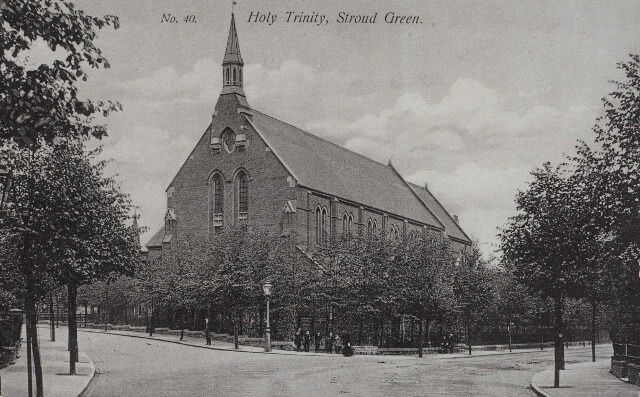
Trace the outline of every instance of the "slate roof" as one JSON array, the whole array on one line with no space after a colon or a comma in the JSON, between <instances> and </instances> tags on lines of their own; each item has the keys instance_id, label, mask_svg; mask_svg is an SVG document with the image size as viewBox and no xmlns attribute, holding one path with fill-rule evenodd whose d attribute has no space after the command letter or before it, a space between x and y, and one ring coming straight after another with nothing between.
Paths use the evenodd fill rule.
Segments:
<instances>
[{"instance_id":1,"label":"slate roof","mask_svg":"<svg viewBox=\"0 0 640 397\"><path fill-rule=\"evenodd\" d=\"M410 183L409 184L410 186L416 193L435 214L438 218L445 226L446 233L451 237L471 243L470 239L455 220L429 190L423 187Z\"/></svg>"},{"instance_id":2,"label":"slate roof","mask_svg":"<svg viewBox=\"0 0 640 397\"><path fill-rule=\"evenodd\" d=\"M148 248L158 247L162 247L162 244L164 236L164 227L161 227L153 236L147 243L146 246Z\"/></svg>"},{"instance_id":3,"label":"slate roof","mask_svg":"<svg viewBox=\"0 0 640 397\"><path fill-rule=\"evenodd\" d=\"M325 140L279 120L252 109L253 117L247 117L248 120L296 180L299 185L365 206L374 208L390 214L439 228L445 228L445 224L433 213L423 205L412 188L402 178L391 165L385 165Z\"/></svg>"},{"instance_id":4,"label":"slate roof","mask_svg":"<svg viewBox=\"0 0 640 397\"><path fill-rule=\"evenodd\" d=\"M234 15L232 13L232 18L230 28L226 49L225 54L223 61L223 65L227 63L235 63L244 64L240 53L239 43L236 30L235 23Z\"/></svg>"}]
</instances>

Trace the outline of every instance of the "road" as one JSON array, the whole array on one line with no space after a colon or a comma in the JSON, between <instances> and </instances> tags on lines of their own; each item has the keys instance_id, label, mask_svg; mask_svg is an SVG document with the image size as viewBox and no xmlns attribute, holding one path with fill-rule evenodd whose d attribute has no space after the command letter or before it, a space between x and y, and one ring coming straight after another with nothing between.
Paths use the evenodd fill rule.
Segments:
<instances>
[{"instance_id":1,"label":"road","mask_svg":"<svg viewBox=\"0 0 640 397\"><path fill-rule=\"evenodd\" d=\"M171 396L336 396L534 396L527 387L532 376L553 364L552 350L513 354L474 356L467 358L454 358L438 355L423 358L387 356L358 356L347 358L335 356L272 355L211 350L151 340L97 333L79 332L80 348L92 358L96 366L97 374L84 397L143 396L156 397ZM590 348L574 348L567 349L566 358L568 363L590 360ZM611 349L606 346L598 347L598 357L602 360L610 358Z\"/></svg>"}]
</instances>

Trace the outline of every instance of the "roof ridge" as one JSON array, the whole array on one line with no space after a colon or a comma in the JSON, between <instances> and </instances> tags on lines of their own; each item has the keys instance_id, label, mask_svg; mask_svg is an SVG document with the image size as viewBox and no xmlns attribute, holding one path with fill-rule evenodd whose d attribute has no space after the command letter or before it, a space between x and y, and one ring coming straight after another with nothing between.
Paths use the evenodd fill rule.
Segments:
<instances>
[{"instance_id":1,"label":"roof ridge","mask_svg":"<svg viewBox=\"0 0 640 397\"><path fill-rule=\"evenodd\" d=\"M352 153L363 158L372 162L385 168L389 168L388 166L378 161L349 149L330 141L327 139L318 136L302 129L292 124L286 122L255 109L256 108L251 108L251 110L261 114L262 115L294 128L305 134L310 136L314 138L327 143L345 151Z\"/></svg>"},{"instance_id":2,"label":"roof ridge","mask_svg":"<svg viewBox=\"0 0 640 397\"><path fill-rule=\"evenodd\" d=\"M409 184L395 168L392 164L390 159L389 162L389 166L411 192L413 195L432 216L438 221L446 232L446 225L429 207L424 201L415 191Z\"/></svg>"},{"instance_id":3,"label":"roof ridge","mask_svg":"<svg viewBox=\"0 0 640 397\"><path fill-rule=\"evenodd\" d=\"M427 192L444 211L449 218L449 219L453 221L456 226L469 241L473 241L471 239L460 225L444 206L437 198L433 193L431 193L429 189L425 187L407 181L408 184L414 186Z\"/></svg>"}]
</instances>

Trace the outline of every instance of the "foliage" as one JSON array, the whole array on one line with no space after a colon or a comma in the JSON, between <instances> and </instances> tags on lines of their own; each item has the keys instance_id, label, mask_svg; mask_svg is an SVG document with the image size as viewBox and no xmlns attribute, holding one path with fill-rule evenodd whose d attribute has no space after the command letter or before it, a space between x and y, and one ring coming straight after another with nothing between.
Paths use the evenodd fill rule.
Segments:
<instances>
[{"instance_id":1,"label":"foliage","mask_svg":"<svg viewBox=\"0 0 640 397\"><path fill-rule=\"evenodd\" d=\"M3 83L0 89L0 143L12 139L22 145L29 146L43 142L52 143L56 137L70 137L75 138L93 136L100 138L106 134L106 126L94 123L96 114L106 116L112 111L122 109L118 102L86 100L78 98L78 82L88 80L87 68L108 68L109 64L95 44L96 30L107 26L119 28L118 17L110 15L101 18L89 16L68 1L52 0L0 0L0 46L2 53L0 60L0 73ZM55 59L49 64L43 63L34 68L29 68L33 47L44 43L51 49Z\"/></svg>"}]
</instances>

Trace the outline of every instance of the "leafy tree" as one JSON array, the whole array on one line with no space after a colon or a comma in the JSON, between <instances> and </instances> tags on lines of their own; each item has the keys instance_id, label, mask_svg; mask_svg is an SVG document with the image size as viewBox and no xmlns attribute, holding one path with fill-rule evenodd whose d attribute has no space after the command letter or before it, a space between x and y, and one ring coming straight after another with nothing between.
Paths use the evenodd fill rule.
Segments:
<instances>
[{"instance_id":1,"label":"leafy tree","mask_svg":"<svg viewBox=\"0 0 640 397\"><path fill-rule=\"evenodd\" d=\"M75 363L77 359L76 296L78 285L101 279L113 273L128 273L134 268L138 255L138 231L129 226L130 203L126 195L121 193L115 180L103 175L105 163L94 160L98 152L85 153L82 144L68 141L62 144L39 148L35 151L19 148L15 145L7 145L0 152L0 158L14 174L13 202L2 221L3 231L2 237L15 251L13 256L16 260L5 263L9 271L21 276L25 293L25 311L35 322L35 302L57 286L67 284L69 300L70 372L75 374ZM36 326L31 328L37 384L40 376ZM36 388L41 392L41 385Z\"/></svg>"},{"instance_id":2,"label":"leafy tree","mask_svg":"<svg viewBox=\"0 0 640 397\"><path fill-rule=\"evenodd\" d=\"M96 30L108 26L119 28L118 18L110 15L101 18L89 16L68 1L56 0L0 0L0 23L4 27L0 32L0 73L3 83L0 89L0 143L12 138L21 145L29 146L43 142L50 143L57 137L71 137L75 138L93 136L100 138L106 134L106 127L94 122L95 115L105 115L121 108L117 102L85 100L78 97L78 82L88 80L87 68L108 68L109 64L95 44ZM50 64L41 64L33 68L28 67L32 47L45 42L54 53L56 59Z\"/></svg>"},{"instance_id":3,"label":"leafy tree","mask_svg":"<svg viewBox=\"0 0 640 397\"><path fill-rule=\"evenodd\" d=\"M454 305L453 282L453 260L447 236L437 233L432 235L426 234L420 238L399 245L397 253L388 271L391 274L389 278L389 293L393 295L405 312L417 318L419 328L418 345L420 358L423 354L423 325L426 320L427 324L437 313L453 309Z\"/></svg>"},{"instance_id":4,"label":"leafy tree","mask_svg":"<svg viewBox=\"0 0 640 397\"><path fill-rule=\"evenodd\" d=\"M490 276L486 269L477 246L473 246L471 250L460 257L455 270L455 290L457 301L457 308L461 313L464 320L466 331L468 351L470 356L472 351L472 326L479 326L486 315L486 311L490 306L492 292L490 289L491 281Z\"/></svg>"},{"instance_id":5,"label":"leafy tree","mask_svg":"<svg viewBox=\"0 0 640 397\"><path fill-rule=\"evenodd\" d=\"M589 194L590 202L586 203L596 214L594 224L600 228L596 246L605 252L594 260L599 263L589 267L591 299L594 313L596 303L610 299L619 301L623 297L627 298L624 304L618 306L628 312L624 316L628 322L640 323L640 310L633 313L627 309L640 306L640 302L634 293L640 286L640 279L635 276L640 269L638 265L640 257L640 203L637 199L640 195L640 116L640 55L631 55L629 60L618 64L618 68L625 75L623 80L614 82L616 89L603 99L604 115L598 119L594 128L595 140L591 148L582 142L575 160L578 165L577 171Z\"/></svg>"},{"instance_id":6,"label":"leafy tree","mask_svg":"<svg viewBox=\"0 0 640 397\"><path fill-rule=\"evenodd\" d=\"M555 375L554 386L559 387L559 370L564 369L563 318L563 306L565 300L571 292L581 291L580 267L576 260L580 247L579 234L572 232L581 225L575 216L573 186L566 172L560 167L552 167L550 163L545 163L542 167L532 172L534 179L529 185L527 190L519 192L516 199L518 214L510 219L508 224L501 234L502 249L506 260L512 265L515 276L524 284L533 290L538 291L545 297L550 297L554 302L555 344Z\"/></svg>"}]
</instances>

